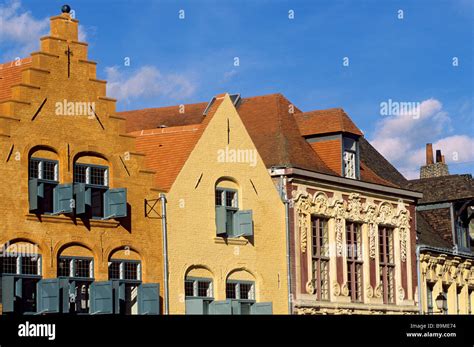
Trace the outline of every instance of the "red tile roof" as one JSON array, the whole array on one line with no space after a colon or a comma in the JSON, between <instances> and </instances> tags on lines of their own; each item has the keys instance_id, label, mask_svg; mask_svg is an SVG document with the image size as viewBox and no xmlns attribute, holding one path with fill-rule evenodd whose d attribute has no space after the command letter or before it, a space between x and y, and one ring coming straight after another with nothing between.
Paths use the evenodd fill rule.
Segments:
<instances>
[{"instance_id":1,"label":"red tile roof","mask_svg":"<svg viewBox=\"0 0 474 347\"><path fill-rule=\"evenodd\" d=\"M203 125L190 125L167 128L154 129L132 132L131 134L137 136L136 141L136 147L139 152L146 154L145 163L147 167L156 171L155 178L155 182L157 186L167 191L170 188L193 149L200 135L200 129Z\"/></svg>"},{"instance_id":2,"label":"red tile roof","mask_svg":"<svg viewBox=\"0 0 474 347\"><path fill-rule=\"evenodd\" d=\"M22 59L0 64L0 101L2 101L11 98L11 88L13 85L21 83L22 79L21 71L32 65L32 57L28 57Z\"/></svg>"},{"instance_id":3,"label":"red tile roof","mask_svg":"<svg viewBox=\"0 0 474 347\"><path fill-rule=\"evenodd\" d=\"M280 94L267 95L245 98L238 104L238 112L244 124L267 167L278 166L294 167L337 176L341 176L339 166L331 162L327 162L319 156L318 146L313 147L305 140L304 136L339 132L347 132L358 135L363 135L342 109L335 109L307 112L303 113ZM149 159L152 164L150 168L160 172L160 160L168 161L167 165L175 165L173 170L165 169L162 174L171 176L157 178L157 184L167 190L171 185L200 137L211 117L202 115L207 103L185 105L185 113L179 113L179 106L122 112L118 114L127 119L127 128L136 130L143 126L152 129L163 125L172 127L186 125L201 125L195 136L187 138L183 156L175 155L172 151L168 154L159 154L159 160ZM367 160L361 160L361 180L382 185L398 187L399 183L392 179L391 172L385 175L380 165L372 169L371 162L373 158L378 159L383 158L374 148L368 155L360 155ZM139 143L138 148L151 157L157 156L151 148L156 148L151 145L143 147ZM167 128L169 143L173 143L172 135L173 129ZM213 114L220 103L216 102L212 105L209 114ZM176 142L184 141L185 134L176 135ZM394 171L402 177L391 165L388 171ZM165 140L155 140L159 142ZM387 168L387 164L382 167Z\"/></svg>"},{"instance_id":4,"label":"red tile roof","mask_svg":"<svg viewBox=\"0 0 474 347\"><path fill-rule=\"evenodd\" d=\"M322 110L318 110L296 114L295 117L302 136L306 136L326 134L342 132L358 135L363 135L362 133L352 121L342 108L331 108L333 109Z\"/></svg>"}]
</instances>

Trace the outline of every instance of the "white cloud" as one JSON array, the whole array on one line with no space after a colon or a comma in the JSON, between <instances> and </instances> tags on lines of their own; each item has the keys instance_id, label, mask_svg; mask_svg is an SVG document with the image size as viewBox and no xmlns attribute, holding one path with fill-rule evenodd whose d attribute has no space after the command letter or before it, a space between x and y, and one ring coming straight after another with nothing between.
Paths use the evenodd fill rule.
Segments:
<instances>
[{"instance_id":1,"label":"white cloud","mask_svg":"<svg viewBox=\"0 0 474 347\"><path fill-rule=\"evenodd\" d=\"M48 18L38 19L34 18L30 12L22 9L21 0L12 0L0 6L0 42L8 44L8 49L1 57L10 60L28 55L30 53L39 49L39 38L47 34L49 27L49 22Z\"/></svg>"},{"instance_id":2,"label":"white cloud","mask_svg":"<svg viewBox=\"0 0 474 347\"><path fill-rule=\"evenodd\" d=\"M451 119L448 113L444 111L442 103L436 99L432 98L422 102L420 108L420 114L418 118L408 115L388 116L376 125L376 129L370 141L375 148L379 151L390 161L409 179L419 178L419 167L425 164L425 143L433 143L434 150L440 149L444 155L447 163L455 164L474 160L474 138L464 135L452 135Z\"/></svg>"},{"instance_id":3,"label":"white cloud","mask_svg":"<svg viewBox=\"0 0 474 347\"><path fill-rule=\"evenodd\" d=\"M144 98L163 97L174 99L181 99L186 98L194 94L196 87L189 79L182 75L173 73L165 74L161 72L154 66L144 66L135 71L131 74L126 74L116 66L105 68L106 74L108 95L122 101L128 102L134 99Z\"/></svg>"}]
</instances>

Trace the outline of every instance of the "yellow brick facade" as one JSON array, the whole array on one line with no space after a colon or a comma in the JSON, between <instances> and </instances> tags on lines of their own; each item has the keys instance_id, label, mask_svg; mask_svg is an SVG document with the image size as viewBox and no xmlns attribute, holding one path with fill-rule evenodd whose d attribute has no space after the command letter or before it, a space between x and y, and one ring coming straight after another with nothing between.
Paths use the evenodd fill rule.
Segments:
<instances>
[{"instance_id":1,"label":"yellow brick facade","mask_svg":"<svg viewBox=\"0 0 474 347\"><path fill-rule=\"evenodd\" d=\"M284 205L260 157L257 156L256 165L252 166L247 162L219 162L218 152L226 149L252 151L257 153L254 145L228 95L227 95L213 116L167 195L168 203L168 241L170 265L169 275L170 281L170 313L185 314L185 301L184 282L186 277L202 277L212 279L214 300L226 300L226 280L249 280L255 283L255 302L272 302L274 314L288 314L288 307L286 258L285 214ZM253 238L224 238L216 236L215 186L233 188L238 191L239 209L253 211L254 234ZM228 144L228 124L230 130Z\"/></svg>"},{"instance_id":2,"label":"yellow brick facade","mask_svg":"<svg viewBox=\"0 0 474 347\"><path fill-rule=\"evenodd\" d=\"M96 63L88 60L86 43L78 42L78 21L65 14L51 18L51 36L41 38L41 50L32 54L32 64L23 70L21 83L12 87L11 99L0 103L0 208L1 212L0 243L7 251L20 250L20 245L37 245L42 258L42 278L53 278L57 276L58 257L62 255L94 257L94 277L96 281L108 281L108 261L112 258L141 260L142 282L162 282L162 262L161 221L144 217L144 199L156 199L160 192L153 189L153 172L146 171L143 164L144 156L135 152L135 139L124 132L124 120L115 116L115 100L106 97L105 81L96 80ZM28 174L29 160L31 156L57 160L59 164L58 183L73 183L73 166L77 162L106 165L109 169L109 188L127 188L128 217L119 219L99 220L87 220L69 215L37 215L29 212L28 187ZM93 114L70 115L58 114L58 103L64 103L64 99L69 102L94 103L97 119ZM68 76L68 47L72 52Z\"/></svg>"}]
</instances>

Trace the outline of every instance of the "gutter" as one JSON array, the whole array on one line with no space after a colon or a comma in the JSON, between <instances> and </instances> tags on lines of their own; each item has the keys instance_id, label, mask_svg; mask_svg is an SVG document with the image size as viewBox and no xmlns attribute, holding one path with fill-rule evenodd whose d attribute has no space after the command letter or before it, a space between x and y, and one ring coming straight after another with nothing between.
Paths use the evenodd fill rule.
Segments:
<instances>
[{"instance_id":1,"label":"gutter","mask_svg":"<svg viewBox=\"0 0 474 347\"><path fill-rule=\"evenodd\" d=\"M169 313L169 287L168 280L169 276L168 263L167 237L167 223L166 204L167 200L165 194L161 193L160 196L161 203L162 223L163 247L164 271L163 277L164 279L164 312L167 316Z\"/></svg>"},{"instance_id":2,"label":"gutter","mask_svg":"<svg viewBox=\"0 0 474 347\"><path fill-rule=\"evenodd\" d=\"M421 245L417 245L416 248L416 257L417 269L417 273L418 297L419 315L423 314L422 298L421 289L421 273L420 254L421 249L423 246Z\"/></svg>"},{"instance_id":3,"label":"gutter","mask_svg":"<svg viewBox=\"0 0 474 347\"><path fill-rule=\"evenodd\" d=\"M296 175L316 179L333 183L356 187L360 189L367 189L392 194L400 195L412 198L420 199L424 196L422 193L409 190L381 185L342 177L319 173L312 171L296 168L290 168L272 167L270 170L270 176L278 176L285 175L283 176Z\"/></svg>"}]
</instances>

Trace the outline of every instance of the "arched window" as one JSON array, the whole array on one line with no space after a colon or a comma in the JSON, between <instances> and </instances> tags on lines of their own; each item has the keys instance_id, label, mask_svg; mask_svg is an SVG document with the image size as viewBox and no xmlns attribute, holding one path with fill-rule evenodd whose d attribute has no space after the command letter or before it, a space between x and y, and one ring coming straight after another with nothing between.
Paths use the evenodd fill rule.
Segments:
<instances>
[{"instance_id":1,"label":"arched window","mask_svg":"<svg viewBox=\"0 0 474 347\"><path fill-rule=\"evenodd\" d=\"M38 246L30 242L22 241L9 243L4 246L2 257L0 257L0 261L2 276L2 295L3 313L29 313L37 311L36 303L36 287L41 278L41 256Z\"/></svg>"},{"instance_id":2,"label":"arched window","mask_svg":"<svg viewBox=\"0 0 474 347\"><path fill-rule=\"evenodd\" d=\"M230 179L223 178L217 182L215 190L216 225L216 232L217 236L228 237L253 236L253 214L252 210L243 210L240 203L239 190L237 183Z\"/></svg>"},{"instance_id":3,"label":"arched window","mask_svg":"<svg viewBox=\"0 0 474 347\"><path fill-rule=\"evenodd\" d=\"M184 285L186 305L186 314L210 314L210 305L214 299L214 293L212 275L209 270L202 267L195 267L187 272L185 279Z\"/></svg>"},{"instance_id":4,"label":"arched window","mask_svg":"<svg viewBox=\"0 0 474 347\"><path fill-rule=\"evenodd\" d=\"M156 283L142 283L142 264L140 255L136 252L128 248L124 248L114 251L109 259L108 265L109 269L109 280L112 282L114 307L113 312L119 314L129 315L142 314L159 314L160 310L159 297L159 285Z\"/></svg>"},{"instance_id":5,"label":"arched window","mask_svg":"<svg viewBox=\"0 0 474 347\"><path fill-rule=\"evenodd\" d=\"M54 151L48 148L39 147L31 151L29 159L29 211L39 214L53 214L68 213L72 212L71 200L72 198L72 185L59 185L59 163L57 155Z\"/></svg>"},{"instance_id":6,"label":"arched window","mask_svg":"<svg viewBox=\"0 0 474 347\"><path fill-rule=\"evenodd\" d=\"M77 156L74 163L74 189L76 214L94 219L105 219L127 217L127 196L125 188L119 188L111 189L109 186L110 170L109 165L107 160L100 156L89 153L84 153Z\"/></svg>"},{"instance_id":7,"label":"arched window","mask_svg":"<svg viewBox=\"0 0 474 347\"><path fill-rule=\"evenodd\" d=\"M77 245L71 245L61 251L58 258L57 277L64 279L62 286L66 288L67 298L66 310L70 313L89 313L90 303L90 286L94 279L93 269L94 267L93 255L91 251L84 247Z\"/></svg>"}]
</instances>

